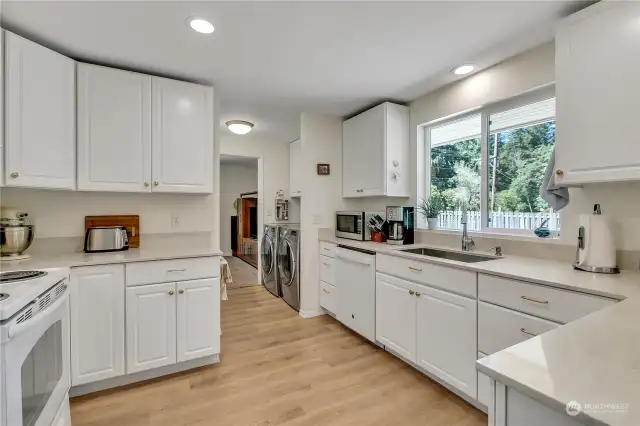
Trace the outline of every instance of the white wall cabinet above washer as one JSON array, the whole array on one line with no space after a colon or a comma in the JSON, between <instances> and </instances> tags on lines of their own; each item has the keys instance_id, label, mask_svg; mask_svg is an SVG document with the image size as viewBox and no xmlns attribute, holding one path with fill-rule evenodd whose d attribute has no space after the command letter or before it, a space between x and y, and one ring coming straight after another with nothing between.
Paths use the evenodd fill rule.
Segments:
<instances>
[{"instance_id":1,"label":"white wall cabinet above washer","mask_svg":"<svg viewBox=\"0 0 640 426\"><path fill-rule=\"evenodd\" d=\"M5 174L5 183L9 186L66 189L75 189L76 185L75 73L75 62L71 59L10 32L6 31L5 54Z\"/></svg>"},{"instance_id":2,"label":"white wall cabinet above washer","mask_svg":"<svg viewBox=\"0 0 640 426\"><path fill-rule=\"evenodd\" d=\"M291 197L300 197L302 194L302 167L301 160L302 162L301 140L298 139L290 143L290 193Z\"/></svg>"},{"instance_id":3,"label":"white wall cabinet above washer","mask_svg":"<svg viewBox=\"0 0 640 426\"><path fill-rule=\"evenodd\" d=\"M152 170L153 192L208 193L213 193L213 88L190 83L157 77L152 78Z\"/></svg>"},{"instance_id":4,"label":"white wall cabinet above washer","mask_svg":"<svg viewBox=\"0 0 640 426\"><path fill-rule=\"evenodd\" d=\"M151 76L89 64L77 63L78 90L78 190L141 192L151 192Z\"/></svg>"},{"instance_id":5,"label":"white wall cabinet above washer","mask_svg":"<svg viewBox=\"0 0 640 426\"><path fill-rule=\"evenodd\" d=\"M409 111L407 107L386 102L343 122L343 198L360 197L383 196L410 197L409 176Z\"/></svg>"},{"instance_id":6,"label":"white wall cabinet above washer","mask_svg":"<svg viewBox=\"0 0 640 426\"><path fill-rule=\"evenodd\" d=\"M637 120L640 109L640 86L638 79L640 68L639 41L640 3L606 1L598 3L570 16L560 23L556 36L556 75L557 121L555 173L558 182L569 185L598 182L640 180L640 155Z\"/></svg>"}]
</instances>

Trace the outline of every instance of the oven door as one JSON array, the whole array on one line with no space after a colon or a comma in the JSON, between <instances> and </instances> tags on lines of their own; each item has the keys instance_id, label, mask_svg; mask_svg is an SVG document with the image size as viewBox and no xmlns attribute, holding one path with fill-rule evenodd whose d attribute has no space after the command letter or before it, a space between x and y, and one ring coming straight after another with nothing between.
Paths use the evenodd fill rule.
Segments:
<instances>
[{"instance_id":1,"label":"oven door","mask_svg":"<svg viewBox=\"0 0 640 426\"><path fill-rule=\"evenodd\" d=\"M6 386L6 414L7 426L51 426L60 407L67 395L70 383L69 360L69 308L68 295L66 291L52 303L29 319L20 323L11 320L2 326L4 357L4 371Z\"/></svg>"},{"instance_id":2,"label":"oven door","mask_svg":"<svg viewBox=\"0 0 640 426\"><path fill-rule=\"evenodd\" d=\"M336 237L364 241L363 220L364 214L361 212L338 212L336 215Z\"/></svg>"}]
</instances>

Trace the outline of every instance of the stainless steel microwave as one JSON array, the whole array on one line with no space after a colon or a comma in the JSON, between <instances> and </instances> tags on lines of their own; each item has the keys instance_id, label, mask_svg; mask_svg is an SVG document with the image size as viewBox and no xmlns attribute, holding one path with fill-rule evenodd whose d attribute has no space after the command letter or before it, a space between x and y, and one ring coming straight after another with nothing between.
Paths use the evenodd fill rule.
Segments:
<instances>
[{"instance_id":1,"label":"stainless steel microwave","mask_svg":"<svg viewBox=\"0 0 640 426\"><path fill-rule=\"evenodd\" d=\"M372 216L376 214L383 215L380 213L372 213L361 211L344 211L340 212L336 212L336 237L362 241L371 241L371 233L367 224Z\"/></svg>"}]
</instances>

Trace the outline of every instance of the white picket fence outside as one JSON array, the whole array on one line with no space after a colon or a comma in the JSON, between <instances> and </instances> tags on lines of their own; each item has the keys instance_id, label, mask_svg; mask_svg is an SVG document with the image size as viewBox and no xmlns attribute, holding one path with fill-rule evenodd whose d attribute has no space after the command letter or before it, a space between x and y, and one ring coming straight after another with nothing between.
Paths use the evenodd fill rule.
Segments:
<instances>
[{"instance_id":1,"label":"white picket fence outside","mask_svg":"<svg viewBox=\"0 0 640 426\"><path fill-rule=\"evenodd\" d=\"M491 228L534 230L541 225L545 219L549 219L546 225L552 232L560 229L559 214L555 213L542 212L536 213L514 212L490 212L489 215ZM461 221L462 211L444 211L439 214L439 229L462 229ZM481 230L481 215L480 211L468 211L468 229L477 231Z\"/></svg>"}]
</instances>

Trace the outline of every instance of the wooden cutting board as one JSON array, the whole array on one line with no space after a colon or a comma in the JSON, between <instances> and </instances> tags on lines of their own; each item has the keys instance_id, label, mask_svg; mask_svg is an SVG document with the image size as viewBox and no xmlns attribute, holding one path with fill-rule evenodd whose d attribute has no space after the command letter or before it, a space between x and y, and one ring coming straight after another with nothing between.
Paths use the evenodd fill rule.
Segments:
<instances>
[{"instance_id":1,"label":"wooden cutting board","mask_svg":"<svg viewBox=\"0 0 640 426\"><path fill-rule=\"evenodd\" d=\"M105 215L103 216L85 216L85 234L88 227L103 226L124 226L127 230L130 248L140 248L140 234L139 215Z\"/></svg>"}]
</instances>

